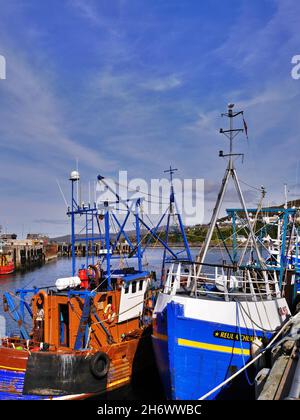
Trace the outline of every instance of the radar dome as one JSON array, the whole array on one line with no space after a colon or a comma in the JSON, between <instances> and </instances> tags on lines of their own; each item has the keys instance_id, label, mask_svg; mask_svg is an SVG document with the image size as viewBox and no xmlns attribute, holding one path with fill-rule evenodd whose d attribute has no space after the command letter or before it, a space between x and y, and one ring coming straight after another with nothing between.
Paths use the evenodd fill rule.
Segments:
<instances>
[{"instance_id":1,"label":"radar dome","mask_svg":"<svg viewBox=\"0 0 300 420\"><path fill-rule=\"evenodd\" d=\"M70 174L70 180L73 181L78 181L80 178L79 172L77 171L72 171Z\"/></svg>"}]
</instances>

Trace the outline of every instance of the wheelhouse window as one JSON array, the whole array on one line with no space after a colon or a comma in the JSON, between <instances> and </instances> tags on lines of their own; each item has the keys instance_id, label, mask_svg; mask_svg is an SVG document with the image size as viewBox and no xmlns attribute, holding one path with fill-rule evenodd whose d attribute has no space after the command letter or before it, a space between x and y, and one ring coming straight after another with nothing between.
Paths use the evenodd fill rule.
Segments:
<instances>
[{"instance_id":1,"label":"wheelhouse window","mask_svg":"<svg viewBox=\"0 0 300 420\"><path fill-rule=\"evenodd\" d=\"M140 292L143 288L143 280L140 280L139 283L139 290Z\"/></svg>"},{"instance_id":2,"label":"wheelhouse window","mask_svg":"<svg viewBox=\"0 0 300 420\"><path fill-rule=\"evenodd\" d=\"M132 293L135 293L137 289L137 285L136 281L133 281L132 284Z\"/></svg>"},{"instance_id":3,"label":"wheelhouse window","mask_svg":"<svg viewBox=\"0 0 300 420\"><path fill-rule=\"evenodd\" d=\"M59 304L59 308L58 306L59 312L59 344L62 346L69 347L69 309L67 304Z\"/></svg>"}]
</instances>

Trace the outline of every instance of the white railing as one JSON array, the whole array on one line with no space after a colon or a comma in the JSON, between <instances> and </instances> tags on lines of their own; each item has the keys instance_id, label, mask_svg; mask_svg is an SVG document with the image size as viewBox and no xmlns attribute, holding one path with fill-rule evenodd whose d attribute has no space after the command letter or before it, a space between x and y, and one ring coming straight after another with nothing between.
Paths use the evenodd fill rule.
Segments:
<instances>
[{"instance_id":1,"label":"white railing","mask_svg":"<svg viewBox=\"0 0 300 420\"><path fill-rule=\"evenodd\" d=\"M188 266L179 262L177 265L172 264L168 270L166 282L164 288L164 293L174 295L183 292L187 293L191 296L198 297L205 295L212 295L224 297L227 302L232 297L243 297L255 301L265 299L269 300L281 296L277 275L276 271L261 271L262 278L258 278L256 271L248 269L241 270L236 274L229 270L225 273L223 267L220 274L217 266L214 273L207 273L201 272L198 276L196 263ZM214 290L211 289L214 285Z\"/></svg>"}]
</instances>

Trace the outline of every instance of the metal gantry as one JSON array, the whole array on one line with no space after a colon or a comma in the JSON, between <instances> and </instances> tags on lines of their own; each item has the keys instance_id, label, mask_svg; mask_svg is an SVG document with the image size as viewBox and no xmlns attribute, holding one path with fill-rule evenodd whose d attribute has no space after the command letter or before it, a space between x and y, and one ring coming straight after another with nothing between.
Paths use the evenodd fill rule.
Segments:
<instances>
[{"instance_id":1,"label":"metal gantry","mask_svg":"<svg viewBox=\"0 0 300 420\"><path fill-rule=\"evenodd\" d=\"M134 274L128 274L127 279L131 281L134 276L149 275L148 271L144 271L143 264L144 255L154 237L164 248L163 267L168 255L173 260L179 260L178 253L174 252L168 242L168 235L170 224L170 218L172 214L178 217L180 229L183 239L188 260L192 261L191 253L187 240L182 220L177 207L171 173L171 186L169 206L161 217L156 226L150 227L141 216L141 205L143 201L143 197L122 200L116 192L111 189L102 176L98 175L98 182L103 182L116 197L116 201L105 201L98 203L78 204L78 185L80 178L78 171L73 171L70 176L71 186L71 205L68 209L67 214L71 220L71 243L72 265L72 275L76 276L79 267L76 267L76 243L85 242L86 248L86 269L90 264L95 265L95 259L104 258L106 262L106 269L103 274L107 282L107 289L112 290L111 279L112 274L118 274L119 271L111 268L112 259L120 259L121 255L115 255L121 236L125 238L129 247L128 258L137 258L138 271ZM8 292L4 294L7 303L8 309L19 326L21 337L28 340L30 335L26 328L25 316L27 311L32 319L32 311L26 300L27 295L36 295L42 288L22 289L16 290L13 295ZM95 290L69 290L67 295L82 297L88 309L90 300L95 294ZM85 314L82 318L76 342L76 348L81 346L83 335L87 333ZM126 229L130 216L134 217L135 233L135 241L131 239ZM124 205L126 210L122 221L117 217L115 209L120 203ZM76 222L78 218L84 221L83 234L82 239L76 232ZM159 230L166 216L167 217L166 240L162 239L159 234ZM112 241L112 223L119 227ZM142 237L141 232L141 227L146 228L148 239ZM101 252L97 253L97 243L101 243ZM15 304L14 299L19 299L19 305ZM104 224L104 229L101 225L102 220ZM77 196L75 199L75 191L77 191Z\"/></svg>"},{"instance_id":2,"label":"metal gantry","mask_svg":"<svg viewBox=\"0 0 300 420\"><path fill-rule=\"evenodd\" d=\"M116 197L116 201L102 201L104 202L85 205L79 205L76 200L74 195L75 191L75 182L79 182L79 174L70 178L72 185L72 195L71 199L72 205L68 210L68 214L71 218L72 275L76 275L76 258L75 251L76 243L83 241L81 238L76 236L76 217L85 217L84 235L84 242L86 243L86 268L89 264L89 258L92 257L92 263L94 266L94 259L104 255L106 262L106 276L108 283L108 287L111 288L111 260L121 257L113 255L122 236L125 238L129 247L128 257L137 259L138 271L143 272L143 258L146 251L154 238L164 249L163 253L162 272L163 272L167 258L178 260L178 253L174 252L169 244L170 216L177 217L180 231L184 244L184 250L179 253L186 252L188 261L192 261L192 258L184 227L183 222L176 203L172 176L175 170L171 168L166 172L170 173L171 186L170 191L169 206L160 218L156 226L150 227L141 216L141 207L144 197L132 198L122 200L116 191L108 184L103 176L98 175L98 182L103 183L108 190ZM135 233L135 244L130 238L126 230L130 215L134 217ZM165 240L160 237L159 231L165 218L167 219ZM95 242L99 240L105 251L100 255L96 255L95 250ZM123 222L116 214L115 208L120 205L124 205ZM120 229L116 232L114 242L111 241L111 221ZM143 239L141 235L141 227L145 228L147 233ZM100 218L104 218L104 228L101 232L100 222ZM92 244L90 257L88 250L90 242ZM95 226L98 230L98 234L95 233Z\"/></svg>"},{"instance_id":3,"label":"metal gantry","mask_svg":"<svg viewBox=\"0 0 300 420\"><path fill-rule=\"evenodd\" d=\"M281 288L283 284L286 270L289 266L293 267L295 275L294 292L296 297L298 287L299 289L300 271L299 248L299 234L295 224L296 215L298 210L295 208L273 207L267 207L265 208L261 208L260 213L261 215L265 214L275 216L277 216L277 220L273 223L264 224L256 238L256 242L261 243L261 249L265 251L265 253L270 254L270 250L265 247L263 243L263 233L267 234L269 226L276 227L277 237L270 239L277 242L278 254L277 261L270 262L265 269L271 271L275 270L278 274L279 287ZM228 208L226 211L231 220L232 230L232 254L231 256L233 263L237 265L241 263L238 256L237 231L238 233L237 219L241 219L245 209L237 208ZM257 212L257 208L247 208L248 215L249 214Z\"/></svg>"}]
</instances>

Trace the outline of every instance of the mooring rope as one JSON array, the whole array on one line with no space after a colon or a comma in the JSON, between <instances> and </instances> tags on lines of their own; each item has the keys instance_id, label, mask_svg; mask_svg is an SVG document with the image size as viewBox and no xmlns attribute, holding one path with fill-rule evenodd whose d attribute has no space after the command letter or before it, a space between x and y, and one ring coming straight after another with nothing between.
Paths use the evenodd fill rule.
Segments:
<instances>
[{"instance_id":1,"label":"mooring rope","mask_svg":"<svg viewBox=\"0 0 300 420\"><path fill-rule=\"evenodd\" d=\"M239 310L238 304L237 302L236 309L236 314L238 327L239 335L239 340L242 351L241 353L243 361L243 364L245 367L246 363L244 356L244 349L242 341L241 326L240 327ZM245 376L247 381L250 386L253 386L255 382L250 380L247 370L246 368L245 371ZM254 329L253 330L254 332Z\"/></svg>"},{"instance_id":2,"label":"mooring rope","mask_svg":"<svg viewBox=\"0 0 300 420\"><path fill-rule=\"evenodd\" d=\"M285 323L274 337L269 343L258 355L245 365L238 371L220 384L204 395L199 398L198 400L204 400L231 381L246 369L258 360L265 352L271 348L273 344L281 334L287 326L293 322L297 315L299 316L299 314L298 314L293 317L292 317Z\"/></svg>"}]
</instances>

